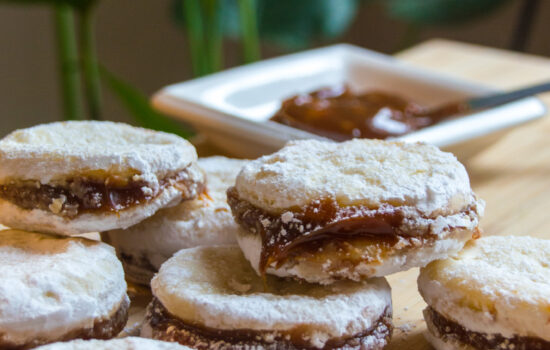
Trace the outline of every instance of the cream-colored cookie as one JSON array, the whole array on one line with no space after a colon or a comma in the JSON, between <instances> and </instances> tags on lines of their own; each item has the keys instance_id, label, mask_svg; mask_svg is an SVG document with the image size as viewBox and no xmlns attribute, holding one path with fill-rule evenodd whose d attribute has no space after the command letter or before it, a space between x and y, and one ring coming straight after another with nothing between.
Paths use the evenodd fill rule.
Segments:
<instances>
[{"instance_id":1,"label":"cream-colored cookie","mask_svg":"<svg viewBox=\"0 0 550 350\"><path fill-rule=\"evenodd\" d=\"M326 284L339 279L359 280L374 276L382 276L426 264L436 259L441 259L460 250L467 241L478 234L478 224L485 204L472 193L466 171L453 155L429 145L373 140L357 139L340 143L310 140L290 142L280 151L247 163L237 178L235 186L228 190L228 200L236 220L242 228L237 237L244 254L258 272Z\"/></svg>"},{"instance_id":2,"label":"cream-colored cookie","mask_svg":"<svg viewBox=\"0 0 550 350\"><path fill-rule=\"evenodd\" d=\"M310 206L319 200L334 199L340 207L351 207L360 206L370 208L378 208L384 205L395 207L409 207L426 216L430 216L442 214L449 215L460 211L475 201L465 169L452 154L442 152L436 147L424 144L360 139L340 143L311 140L289 142L284 148L274 154L262 157L247 164L237 179L235 186L240 198L270 213L278 214Z\"/></svg>"},{"instance_id":3,"label":"cream-colored cookie","mask_svg":"<svg viewBox=\"0 0 550 350\"><path fill-rule=\"evenodd\" d=\"M119 123L91 121L75 121L46 124L15 131L0 140L0 222L8 226L21 229L70 235L87 232L129 227L150 216L160 208L176 205L183 199L195 198L202 189L203 175L196 166L196 153L194 147L185 140L175 135L138 128Z\"/></svg>"},{"instance_id":4,"label":"cream-colored cookie","mask_svg":"<svg viewBox=\"0 0 550 350\"><path fill-rule=\"evenodd\" d=\"M218 246L185 249L177 253L165 263L152 281L153 301L149 308L141 335L161 340L176 341L194 348L224 349L228 348L237 349L262 348L269 349L292 348L356 349L381 349L386 345L391 334L391 294L389 284L382 278L375 278L365 282L340 281L329 286L310 284L268 276L263 280L256 274L237 246Z\"/></svg>"},{"instance_id":5,"label":"cream-colored cookie","mask_svg":"<svg viewBox=\"0 0 550 350\"><path fill-rule=\"evenodd\" d=\"M127 319L128 300L122 267L115 254L114 249L106 244L81 238L68 238L8 229L0 231L0 332L0 349L28 348L47 343L78 338L99 338L106 339L116 336L123 328Z\"/></svg>"},{"instance_id":6,"label":"cream-colored cookie","mask_svg":"<svg viewBox=\"0 0 550 350\"><path fill-rule=\"evenodd\" d=\"M161 210L152 217L125 230L117 230L109 231L103 234L104 240L115 247L125 269L126 277L133 282L149 285L150 280L159 269L161 264L181 249L194 247L236 243L236 232L238 227L233 218L226 200L226 189L234 184L236 176L246 161L221 157L200 158L198 164L207 177L206 193L197 199L186 201L177 206Z\"/></svg>"},{"instance_id":7,"label":"cream-colored cookie","mask_svg":"<svg viewBox=\"0 0 550 350\"><path fill-rule=\"evenodd\" d=\"M38 348L40 350L190 350L190 348L181 345L177 343L159 341L145 338L133 337L128 337L126 338L107 340L75 340L68 342L60 342L43 346Z\"/></svg>"},{"instance_id":8,"label":"cream-colored cookie","mask_svg":"<svg viewBox=\"0 0 550 350\"><path fill-rule=\"evenodd\" d=\"M429 306L424 312L429 331L428 338L438 349L543 349L550 348L550 241L524 236L493 236L482 238L468 243L458 255L452 258L433 262L421 270L418 281L419 291Z\"/></svg>"}]
</instances>

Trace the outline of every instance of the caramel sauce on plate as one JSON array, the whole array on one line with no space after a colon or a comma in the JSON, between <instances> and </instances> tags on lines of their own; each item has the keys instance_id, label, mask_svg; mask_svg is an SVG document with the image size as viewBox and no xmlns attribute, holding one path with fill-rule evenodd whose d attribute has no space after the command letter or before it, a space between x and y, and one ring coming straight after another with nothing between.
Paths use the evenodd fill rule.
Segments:
<instances>
[{"instance_id":1,"label":"caramel sauce on plate","mask_svg":"<svg viewBox=\"0 0 550 350\"><path fill-rule=\"evenodd\" d=\"M394 94L382 91L371 91L355 94L346 85L321 89L307 94L296 95L282 102L281 109L270 119L276 122L340 141L356 138L364 138L383 139L403 135L437 123L446 118L463 112L468 106L458 103L450 103L435 109L428 109Z\"/></svg>"}]
</instances>

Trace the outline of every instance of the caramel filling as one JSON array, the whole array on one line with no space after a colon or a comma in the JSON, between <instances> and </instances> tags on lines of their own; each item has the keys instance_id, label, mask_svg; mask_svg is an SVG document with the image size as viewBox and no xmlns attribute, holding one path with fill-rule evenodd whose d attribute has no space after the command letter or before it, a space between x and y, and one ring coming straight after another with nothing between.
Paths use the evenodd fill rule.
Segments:
<instances>
[{"instance_id":1,"label":"caramel filling","mask_svg":"<svg viewBox=\"0 0 550 350\"><path fill-rule=\"evenodd\" d=\"M443 340L452 339L468 345L477 349L503 349L526 350L550 350L550 342L536 337L516 336L508 339L500 334L491 334L475 332L467 329L455 322L446 318L429 306L425 311L429 316L433 325Z\"/></svg>"},{"instance_id":2,"label":"caramel filling","mask_svg":"<svg viewBox=\"0 0 550 350\"><path fill-rule=\"evenodd\" d=\"M92 327L74 330L57 339L39 339L41 338L30 339L26 344L15 344L5 340L5 336L0 333L0 349L7 350L24 350L34 348L38 346L59 341L61 342L76 339L111 339L120 333L124 328L128 319L129 302L125 296L117 310L108 318L95 321Z\"/></svg>"},{"instance_id":3,"label":"caramel filling","mask_svg":"<svg viewBox=\"0 0 550 350\"><path fill-rule=\"evenodd\" d=\"M338 256L340 265L335 268L353 267L362 262L376 263L401 242L410 246L417 246L432 242L439 238L430 232L430 227L419 228L412 232L408 228L405 233L403 227L408 218L401 209L387 206L375 210L364 207L341 207L333 200L319 201L302 209L277 215L271 214L239 198L236 188L232 187L227 191L228 201L237 222L247 231L253 234L260 234L262 239L262 248L259 269L263 274L269 265L278 268L291 259L301 259L308 258L318 260L321 264L330 256ZM470 214L474 209L467 207L463 213ZM453 227L449 229L458 229L464 227Z\"/></svg>"},{"instance_id":4,"label":"caramel filling","mask_svg":"<svg viewBox=\"0 0 550 350\"><path fill-rule=\"evenodd\" d=\"M145 181L139 180L118 181L109 179L101 180L84 177L77 177L66 180L62 185L41 184L34 181L16 182L0 185L0 197L24 209L39 209L49 211L57 215L73 218L82 213L95 213L118 212L150 201L158 196L167 186L174 186L183 192L183 199L190 199L196 197L202 190L203 184L196 182L189 174L189 168L167 177L160 181L159 188L155 190L151 189Z\"/></svg>"},{"instance_id":5,"label":"caramel filling","mask_svg":"<svg viewBox=\"0 0 550 350\"><path fill-rule=\"evenodd\" d=\"M286 331L258 330L246 329L224 330L210 328L200 325L188 323L169 313L158 299L154 298L147 312L146 321L151 327L154 339L175 342L200 350L220 348L227 349L241 349L245 348L258 349L319 349L312 346L304 336L304 329L298 328ZM382 344L379 348L388 343L392 333L391 308L386 308L384 313L371 328L360 333L346 338L330 338L322 349L347 349L360 348L362 341L369 336L374 336Z\"/></svg>"}]
</instances>

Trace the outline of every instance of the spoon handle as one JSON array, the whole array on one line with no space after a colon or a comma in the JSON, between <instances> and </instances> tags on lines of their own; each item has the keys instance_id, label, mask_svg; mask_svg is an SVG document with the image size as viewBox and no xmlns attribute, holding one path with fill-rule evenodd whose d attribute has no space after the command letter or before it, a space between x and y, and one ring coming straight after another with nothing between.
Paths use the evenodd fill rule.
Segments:
<instances>
[{"instance_id":1,"label":"spoon handle","mask_svg":"<svg viewBox=\"0 0 550 350\"><path fill-rule=\"evenodd\" d=\"M550 82L546 82L544 83L535 85L513 91L490 95L471 99L466 102L470 110L474 110L488 108L498 106L510 102L534 95L543 92L550 91Z\"/></svg>"}]
</instances>

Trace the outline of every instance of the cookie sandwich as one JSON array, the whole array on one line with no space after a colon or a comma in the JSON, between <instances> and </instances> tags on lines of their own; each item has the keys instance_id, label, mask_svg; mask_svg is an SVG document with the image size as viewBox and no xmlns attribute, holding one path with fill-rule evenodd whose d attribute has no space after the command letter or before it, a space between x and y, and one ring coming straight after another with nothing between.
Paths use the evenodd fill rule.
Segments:
<instances>
[{"instance_id":1,"label":"cookie sandwich","mask_svg":"<svg viewBox=\"0 0 550 350\"><path fill-rule=\"evenodd\" d=\"M459 251L468 240L478 235L478 224L485 205L471 190L466 170L453 155L426 144L356 139L341 143L310 140L290 142L278 152L247 163L237 178L235 186L228 190L228 200L235 218L241 227L237 239L246 257L258 273L297 278L305 281L326 284L342 279L361 280L375 276L382 276L425 264Z\"/></svg>"},{"instance_id":2,"label":"cookie sandwich","mask_svg":"<svg viewBox=\"0 0 550 350\"><path fill-rule=\"evenodd\" d=\"M428 329L426 337L435 348L441 350L511 349L520 350L550 349L550 241L524 236L491 236L472 241L455 257L433 262L421 270L418 280L418 286L420 293L429 306L423 311Z\"/></svg>"},{"instance_id":3,"label":"cookie sandwich","mask_svg":"<svg viewBox=\"0 0 550 350\"><path fill-rule=\"evenodd\" d=\"M153 300L148 309L141 335L161 340L172 341L197 349L382 349L389 341L392 329L392 308L390 287L384 278L374 278L367 282L340 281L329 286L305 283L268 276L264 280L256 274L237 246L216 246L185 249L177 253L163 265L152 281Z\"/></svg>"},{"instance_id":4,"label":"cookie sandwich","mask_svg":"<svg viewBox=\"0 0 550 350\"><path fill-rule=\"evenodd\" d=\"M0 231L0 275L2 279L0 286L0 349L28 349L42 344L79 338L88 339L92 338L107 339L114 337L122 330L127 320L129 303L122 266L118 260L113 248L104 243L78 238L70 238L8 229Z\"/></svg>"},{"instance_id":5,"label":"cookie sandwich","mask_svg":"<svg viewBox=\"0 0 550 350\"><path fill-rule=\"evenodd\" d=\"M137 337L127 337L125 338L106 340L75 340L67 342L60 342L47 345L37 348L37 350L191 350L189 348L173 342L166 342Z\"/></svg>"},{"instance_id":6,"label":"cookie sandwich","mask_svg":"<svg viewBox=\"0 0 550 350\"><path fill-rule=\"evenodd\" d=\"M203 175L196 165L196 152L193 146L185 140L175 135L130 126L125 124L102 121L73 121L46 124L15 131L0 140L0 223L20 229L69 235L129 227L150 216L160 209L178 204L183 200L195 198L202 192Z\"/></svg>"}]
</instances>

